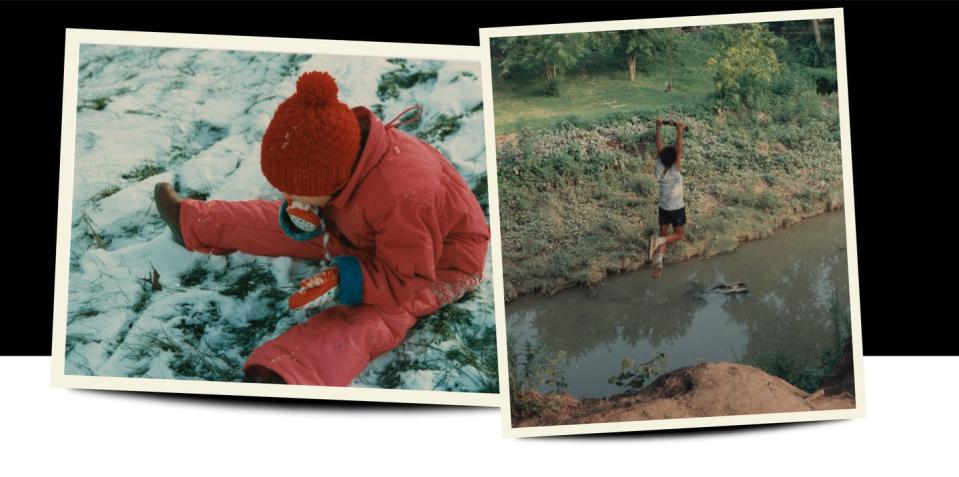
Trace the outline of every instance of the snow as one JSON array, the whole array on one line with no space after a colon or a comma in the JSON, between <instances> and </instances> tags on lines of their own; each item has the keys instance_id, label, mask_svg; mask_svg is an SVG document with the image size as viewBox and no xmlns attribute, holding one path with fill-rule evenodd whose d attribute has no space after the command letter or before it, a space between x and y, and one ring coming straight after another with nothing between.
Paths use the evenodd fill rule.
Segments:
<instances>
[{"instance_id":1,"label":"snow","mask_svg":"<svg viewBox=\"0 0 959 477\"><path fill-rule=\"evenodd\" d=\"M400 373L401 387L409 389L432 389L437 379L435 371L427 370L416 370L414 371L407 371Z\"/></svg>"},{"instance_id":2,"label":"snow","mask_svg":"<svg viewBox=\"0 0 959 477\"><path fill-rule=\"evenodd\" d=\"M312 316L308 311L290 311L285 302L300 280L316 272L318 264L288 257L259 257L237 252L225 256L193 253L176 244L152 202L156 182L172 182L182 194L198 198L230 200L273 199L280 197L261 174L259 164L260 140L278 104L294 91L299 74L315 69L329 71L339 82L341 100L352 106L364 105L380 113L385 122L414 103L424 105L423 119L403 128L443 151L473 188L485 177L485 152L478 63L203 50L81 45L80 60L65 373L71 374L236 381L242 378L240 367L253 348ZM420 320L399 348L378 358L354 381L353 386L480 392L496 392L497 386L490 257L482 285L464 299ZM401 85L392 96L379 93L387 75L422 73L427 80Z\"/></svg>"}]
</instances>

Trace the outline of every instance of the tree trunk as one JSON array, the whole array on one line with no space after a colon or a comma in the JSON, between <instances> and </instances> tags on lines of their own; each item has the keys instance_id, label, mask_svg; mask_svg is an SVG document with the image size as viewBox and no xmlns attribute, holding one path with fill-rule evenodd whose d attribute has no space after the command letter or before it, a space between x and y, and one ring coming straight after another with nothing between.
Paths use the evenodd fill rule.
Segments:
<instances>
[{"instance_id":1,"label":"tree trunk","mask_svg":"<svg viewBox=\"0 0 959 477\"><path fill-rule=\"evenodd\" d=\"M544 62L545 74L546 75L547 87L552 81L552 71L548 62Z\"/></svg>"},{"instance_id":2,"label":"tree trunk","mask_svg":"<svg viewBox=\"0 0 959 477\"><path fill-rule=\"evenodd\" d=\"M822 41L820 29L818 21L819 20L813 19L812 22L817 46L821 48L822 46Z\"/></svg>"},{"instance_id":3,"label":"tree trunk","mask_svg":"<svg viewBox=\"0 0 959 477\"><path fill-rule=\"evenodd\" d=\"M636 74L636 55L628 55L627 57L629 72L629 77L630 81L634 81Z\"/></svg>"}]
</instances>

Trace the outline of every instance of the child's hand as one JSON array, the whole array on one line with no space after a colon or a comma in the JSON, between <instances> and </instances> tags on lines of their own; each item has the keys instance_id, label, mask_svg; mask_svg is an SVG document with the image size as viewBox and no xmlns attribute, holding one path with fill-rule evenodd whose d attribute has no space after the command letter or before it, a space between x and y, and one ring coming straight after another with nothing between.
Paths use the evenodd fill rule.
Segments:
<instances>
[{"instance_id":1,"label":"child's hand","mask_svg":"<svg viewBox=\"0 0 959 477\"><path fill-rule=\"evenodd\" d=\"M675 121L674 124L678 131L683 132L686 127L686 126L683 122L679 121Z\"/></svg>"},{"instance_id":2,"label":"child's hand","mask_svg":"<svg viewBox=\"0 0 959 477\"><path fill-rule=\"evenodd\" d=\"M301 309L312 308L326 305L334 301L338 290L339 276L337 268L334 266L319 273L300 282L300 289L293 295L289 298L289 307L296 310Z\"/></svg>"},{"instance_id":3,"label":"child's hand","mask_svg":"<svg viewBox=\"0 0 959 477\"><path fill-rule=\"evenodd\" d=\"M323 218L319 216L318 208L295 202L290 202L285 200L281 202L279 213L279 224L282 231L289 237L298 241L305 241L312 240L326 233L325 222Z\"/></svg>"},{"instance_id":4,"label":"child's hand","mask_svg":"<svg viewBox=\"0 0 959 477\"><path fill-rule=\"evenodd\" d=\"M289 203L286 211L293 225L303 232L312 232L325 226L322 219L318 215L317 208L297 201L294 201Z\"/></svg>"}]
</instances>

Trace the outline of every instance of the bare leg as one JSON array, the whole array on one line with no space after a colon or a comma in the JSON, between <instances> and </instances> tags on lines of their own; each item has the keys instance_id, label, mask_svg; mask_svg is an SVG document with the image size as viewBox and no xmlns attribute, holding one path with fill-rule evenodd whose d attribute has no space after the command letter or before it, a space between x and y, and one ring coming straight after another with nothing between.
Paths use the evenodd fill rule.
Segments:
<instances>
[{"instance_id":1,"label":"bare leg","mask_svg":"<svg viewBox=\"0 0 959 477\"><path fill-rule=\"evenodd\" d=\"M684 231L684 226L673 227L673 233L668 235L665 234L668 232L668 226L661 226L661 234L667 242L659 247L658 251L664 253L666 252L666 245L676 242L685 238Z\"/></svg>"},{"instance_id":2,"label":"bare leg","mask_svg":"<svg viewBox=\"0 0 959 477\"><path fill-rule=\"evenodd\" d=\"M660 235L665 239L665 243L661 245L657 250L657 254L665 254L667 250L667 245L678 241L684 239L684 226L673 227L673 233L668 235L669 229L669 225L660 225ZM663 269L661 260L654 265L654 270L652 276L654 278L658 278L662 275Z\"/></svg>"}]
</instances>

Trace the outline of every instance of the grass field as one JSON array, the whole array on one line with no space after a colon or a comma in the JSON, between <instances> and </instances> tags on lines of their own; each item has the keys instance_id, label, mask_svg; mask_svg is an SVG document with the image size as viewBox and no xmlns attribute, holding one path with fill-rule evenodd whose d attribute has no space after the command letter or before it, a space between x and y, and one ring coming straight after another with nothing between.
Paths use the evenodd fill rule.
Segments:
<instances>
[{"instance_id":1,"label":"grass field","mask_svg":"<svg viewBox=\"0 0 959 477\"><path fill-rule=\"evenodd\" d=\"M571 72L561 80L561 95L549 97L543 94L545 83L541 78L494 78L495 131L497 136L516 133L525 128L533 130L546 128L571 118L587 122L601 120L613 114L658 111L668 105L677 109L685 109L705 103L713 88L712 82L705 73L705 67L710 51L702 40L692 39L682 46L672 64L666 59L660 59L649 65L638 65L639 71L634 81L629 81L625 57L617 69L608 64L592 66L586 65ZM672 80L673 91L666 93L666 83Z\"/></svg>"}]
</instances>

